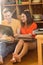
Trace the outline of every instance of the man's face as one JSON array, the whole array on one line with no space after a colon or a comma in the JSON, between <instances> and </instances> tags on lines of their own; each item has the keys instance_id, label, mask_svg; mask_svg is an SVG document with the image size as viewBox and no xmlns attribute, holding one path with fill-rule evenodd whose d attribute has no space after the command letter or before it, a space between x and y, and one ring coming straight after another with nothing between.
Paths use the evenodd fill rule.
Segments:
<instances>
[{"instance_id":1,"label":"man's face","mask_svg":"<svg viewBox=\"0 0 43 65\"><path fill-rule=\"evenodd\" d=\"M12 16L11 12L7 11L9 12L4 13L3 15L5 20L10 20Z\"/></svg>"}]
</instances>

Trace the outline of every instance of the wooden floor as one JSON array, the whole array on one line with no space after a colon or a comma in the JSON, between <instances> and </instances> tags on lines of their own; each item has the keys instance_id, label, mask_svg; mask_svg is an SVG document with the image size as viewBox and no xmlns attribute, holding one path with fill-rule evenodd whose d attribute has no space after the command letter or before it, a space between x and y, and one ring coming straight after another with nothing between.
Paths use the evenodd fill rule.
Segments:
<instances>
[{"instance_id":1,"label":"wooden floor","mask_svg":"<svg viewBox=\"0 0 43 65\"><path fill-rule=\"evenodd\" d=\"M33 51L29 51L25 57L24 57L20 63L18 63L12 64L10 61L10 60L12 56L10 53L5 59L4 57L4 64L2 65L38 65L37 62L38 62L37 57L37 50L31 50Z\"/></svg>"},{"instance_id":2,"label":"wooden floor","mask_svg":"<svg viewBox=\"0 0 43 65\"><path fill-rule=\"evenodd\" d=\"M22 59L22 62L13 64L10 62L10 60L12 56L10 53L5 59L4 57L4 64L2 65L37 65L37 51L35 50L31 50L33 51L29 51L27 55Z\"/></svg>"}]
</instances>

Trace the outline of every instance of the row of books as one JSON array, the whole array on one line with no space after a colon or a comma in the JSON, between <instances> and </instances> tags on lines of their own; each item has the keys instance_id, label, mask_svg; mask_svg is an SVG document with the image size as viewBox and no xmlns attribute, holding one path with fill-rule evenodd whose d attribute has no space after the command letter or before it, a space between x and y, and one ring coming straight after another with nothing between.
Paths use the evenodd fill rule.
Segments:
<instances>
[{"instance_id":1,"label":"row of books","mask_svg":"<svg viewBox=\"0 0 43 65\"><path fill-rule=\"evenodd\" d=\"M16 0L6 0L6 4L16 4ZM17 4L22 4L22 2L29 2L29 0L18 0ZM42 0L32 0L30 1L34 3L38 3Z\"/></svg>"}]
</instances>

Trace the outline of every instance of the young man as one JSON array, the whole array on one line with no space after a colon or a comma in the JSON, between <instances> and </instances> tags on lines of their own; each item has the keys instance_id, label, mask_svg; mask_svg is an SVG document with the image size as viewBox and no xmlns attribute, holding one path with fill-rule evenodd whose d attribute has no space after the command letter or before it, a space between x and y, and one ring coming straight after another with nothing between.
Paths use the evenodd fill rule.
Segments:
<instances>
[{"instance_id":1,"label":"young man","mask_svg":"<svg viewBox=\"0 0 43 65\"><path fill-rule=\"evenodd\" d=\"M2 25L9 26L11 27L14 33L15 36L17 32L17 28L20 28L20 24L19 20L15 19L12 18L12 13L10 11L10 9L9 11L6 7L4 10L3 8L3 14L4 20L2 21ZM6 43L0 42L0 64L3 64L3 57L7 56L7 54L13 51L15 46L15 43L6 47ZM14 42L14 38L10 36L11 42L13 40Z\"/></svg>"}]
</instances>

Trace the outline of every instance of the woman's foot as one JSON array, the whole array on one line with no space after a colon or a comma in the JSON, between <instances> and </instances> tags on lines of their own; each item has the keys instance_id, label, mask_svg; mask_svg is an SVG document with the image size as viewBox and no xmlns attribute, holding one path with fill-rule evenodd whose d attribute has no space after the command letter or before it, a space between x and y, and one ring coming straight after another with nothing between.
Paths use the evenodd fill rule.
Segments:
<instances>
[{"instance_id":1,"label":"woman's foot","mask_svg":"<svg viewBox=\"0 0 43 65\"><path fill-rule=\"evenodd\" d=\"M1 55L0 58L0 64L3 64L3 59Z\"/></svg>"},{"instance_id":2,"label":"woman's foot","mask_svg":"<svg viewBox=\"0 0 43 65\"><path fill-rule=\"evenodd\" d=\"M19 55L18 55L15 57L17 62L21 62L21 57L20 59Z\"/></svg>"},{"instance_id":3,"label":"woman's foot","mask_svg":"<svg viewBox=\"0 0 43 65\"><path fill-rule=\"evenodd\" d=\"M21 59L18 54L14 54L13 52L13 58L17 59L16 60L16 62L21 62Z\"/></svg>"},{"instance_id":4,"label":"woman's foot","mask_svg":"<svg viewBox=\"0 0 43 65\"><path fill-rule=\"evenodd\" d=\"M10 61L13 63L17 62L16 61L15 57L14 59L13 57Z\"/></svg>"},{"instance_id":5,"label":"woman's foot","mask_svg":"<svg viewBox=\"0 0 43 65\"><path fill-rule=\"evenodd\" d=\"M11 60L9 60L13 63L17 62L16 61L15 56L17 55L13 53L13 56Z\"/></svg>"},{"instance_id":6,"label":"woman's foot","mask_svg":"<svg viewBox=\"0 0 43 65\"><path fill-rule=\"evenodd\" d=\"M21 62L21 59L18 54L13 54L13 58L11 60L12 63L19 62Z\"/></svg>"}]
</instances>

